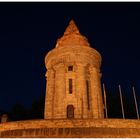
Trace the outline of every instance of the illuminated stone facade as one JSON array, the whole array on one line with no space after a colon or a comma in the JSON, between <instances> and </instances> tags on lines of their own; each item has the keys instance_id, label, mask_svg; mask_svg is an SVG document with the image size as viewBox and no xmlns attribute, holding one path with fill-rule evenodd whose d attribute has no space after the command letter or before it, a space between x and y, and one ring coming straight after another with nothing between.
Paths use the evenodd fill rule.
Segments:
<instances>
[{"instance_id":1,"label":"illuminated stone facade","mask_svg":"<svg viewBox=\"0 0 140 140\"><path fill-rule=\"evenodd\" d=\"M80 34L76 26L72 20L64 33L64 36L57 41L56 48L49 52L45 58L45 62L47 70L46 77L47 81L46 90L45 107L45 111L44 119L7 122L7 117L3 114L2 121L0 124L0 138L65 138L140 138L140 121L135 119L118 119L104 118L102 98L100 78L101 78L100 70L101 62L101 56L95 49L91 48L86 38Z\"/></svg>"},{"instance_id":2,"label":"illuminated stone facade","mask_svg":"<svg viewBox=\"0 0 140 140\"><path fill-rule=\"evenodd\" d=\"M71 20L62 37L56 42L56 47L47 54L45 58L45 64L47 69L46 76L47 83L46 87L45 110L45 114L44 119L64 119L69 118L67 119L74 118L78 119L85 118L87 119L92 118L104 118L103 104L102 99L101 83L100 81L101 75L100 71L101 61L101 55L94 49L90 47L90 45L85 36L81 35L78 29L73 20Z\"/></svg>"}]
</instances>

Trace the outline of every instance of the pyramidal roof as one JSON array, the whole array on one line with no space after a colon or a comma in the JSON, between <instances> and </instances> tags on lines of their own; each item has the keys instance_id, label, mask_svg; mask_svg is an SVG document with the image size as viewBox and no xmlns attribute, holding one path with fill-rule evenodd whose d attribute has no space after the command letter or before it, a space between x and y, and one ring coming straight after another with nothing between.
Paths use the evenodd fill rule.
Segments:
<instances>
[{"instance_id":1,"label":"pyramidal roof","mask_svg":"<svg viewBox=\"0 0 140 140\"><path fill-rule=\"evenodd\" d=\"M63 36L59 39L57 41L56 47L65 47L78 45L79 46L90 46L86 37L80 34L79 30L74 21L75 20L71 20L69 23L69 24L66 29Z\"/></svg>"},{"instance_id":2,"label":"pyramidal roof","mask_svg":"<svg viewBox=\"0 0 140 140\"><path fill-rule=\"evenodd\" d=\"M75 23L74 20L71 20L69 23L69 24L66 29L64 33L64 35L66 35L70 34L75 33L79 34L80 33L78 28Z\"/></svg>"}]
</instances>

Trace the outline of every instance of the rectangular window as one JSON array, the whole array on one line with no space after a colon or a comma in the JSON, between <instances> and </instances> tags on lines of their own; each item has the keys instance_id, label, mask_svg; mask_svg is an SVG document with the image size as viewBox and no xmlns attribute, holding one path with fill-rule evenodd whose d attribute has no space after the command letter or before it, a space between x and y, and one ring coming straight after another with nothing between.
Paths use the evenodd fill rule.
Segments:
<instances>
[{"instance_id":1,"label":"rectangular window","mask_svg":"<svg viewBox=\"0 0 140 140\"><path fill-rule=\"evenodd\" d=\"M68 71L73 71L73 66L68 66Z\"/></svg>"},{"instance_id":2,"label":"rectangular window","mask_svg":"<svg viewBox=\"0 0 140 140\"><path fill-rule=\"evenodd\" d=\"M69 79L69 93L72 94L72 79Z\"/></svg>"},{"instance_id":3,"label":"rectangular window","mask_svg":"<svg viewBox=\"0 0 140 140\"><path fill-rule=\"evenodd\" d=\"M86 84L87 92L87 97L88 107L88 111L90 109L89 96L89 82L90 81L86 80Z\"/></svg>"}]
</instances>

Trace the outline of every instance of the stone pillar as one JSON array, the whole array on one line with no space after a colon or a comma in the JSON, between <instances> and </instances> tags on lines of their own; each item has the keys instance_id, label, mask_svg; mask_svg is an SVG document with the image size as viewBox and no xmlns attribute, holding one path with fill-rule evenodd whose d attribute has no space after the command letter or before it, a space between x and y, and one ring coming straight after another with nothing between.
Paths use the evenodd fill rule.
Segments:
<instances>
[{"instance_id":1,"label":"stone pillar","mask_svg":"<svg viewBox=\"0 0 140 140\"><path fill-rule=\"evenodd\" d=\"M66 87L65 83L66 85L65 70L65 65L62 63L60 63L54 66L54 67L56 71L55 80L55 94L54 109L54 118L66 118L66 112L64 98L66 95L65 96L66 92Z\"/></svg>"},{"instance_id":2,"label":"stone pillar","mask_svg":"<svg viewBox=\"0 0 140 140\"><path fill-rule=\"evenodd\" d=\"M55 71L51 68L52 69L48 69L46 75L46 83L47 81L46 86L46 91L45 106L45 119L49 119L53 118L54 100L55 87L54 83L55 85L55 78L54 80L55 76Z\"/></svg>"},{"instance_id":3,"label":"stone pillar","mask_svg":"<svg viewBox=\"0 0 140 140\"><path fill-rule=\"evenodd\" d=\"M99 115L100 113L100 118L104 118L104 111L103 98L102 93L101 80L101 75L103 75L99 72L97 72L97 76L99 76L97 78L99 90L99 94L98 98L100 107L99 111L100 111Z\"/></svg>"},{"instance_id":4,"label":"stone pillar","mask_svg":"<svg viewBox=\"0 0 140 140\"><path fill-rule=\"evenodd\" d=\"M3 123L7 122L8 118L9 117L5 114L4 113L1 117L1 123Z\"/></svg>"},{"instance_id":5,"label":"stone pillar","mask_svg":"<svg viewBox=\"0 0 140 140\"><path fill-rule=\"evenodd\" d=\"M104 118L103 105L102 96L101 85L100 81L100 77L99 73L100 74L97 70L97 69L91 66L90 69L90 80L91 90L91 94L92 106L93 118Z\"/></svg>"},{"instance_id":6,"label":"stone pillar","mask_svg":"<svg viewBox=\"0 0 140 140\"><path fill-rule=\"evenodd\" d=\"M81 118L88 118L88 106L87 99L86 84L86 79L85 75L86 77L85 66L87 65L80 63L77 64L77 68L76 83L76 92L78 93L75 93L79 96L79 100L81 100L82 104L81 102L81 106L77 106L81 109Z\"/></svg>"}]
</instances>

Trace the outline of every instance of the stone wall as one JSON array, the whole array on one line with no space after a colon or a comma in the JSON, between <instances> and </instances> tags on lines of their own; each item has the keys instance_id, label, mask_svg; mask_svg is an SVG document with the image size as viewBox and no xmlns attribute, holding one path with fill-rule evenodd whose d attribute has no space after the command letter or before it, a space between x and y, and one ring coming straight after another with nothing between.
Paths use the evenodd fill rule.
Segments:
<instances>
[{"instance_id":1,"label":"stone wall","mask_svg":"<svg viewBox=\"0 0 140 140\"><path fill-rule=\"evenodd\" d=\"M29 138L36 137L73 137L77 138L82 137L96 137L100 138L107 137L114 137L112 138L119 137L140 137L140 122L139 120L117 119L83 119L79 120L74 119L76 120L33 120L25 121L9 122L0 124L0 137L31 137Z\"/></svg>"},{"instance_id":2,"label":"stone wall","mask_svg":"<svg viewBox=\"0 0 140 140\"><path fill-rule=\"evenodd\" d=\"M101 57L99 53L94 49L89 47L83 46L68 46L70 47L60 48L56 48L52 50L47 54L45 59L45 63L47 70L46 75L47 81L47 85L45 103L45 114L44 118L47 119L63 119L67 118L67 110L66 110L68 105L73 105L75 110L74 111L74 118L80 119L81 118L104 118L103 108L102 97L101 85L100 81L101 75L100 71L101 61ZM70 79L72 79L73 83L73 90L72 94L69 94L68 81ZM87 88L86 81L90 82L89 83L89 95L87 92ZM73 66L73 71L68 71L68 66ZM89 98L87 98L87 93L89 96ZM88 106L90 103L90 109Z\"/></svg>"}]
</instances>

